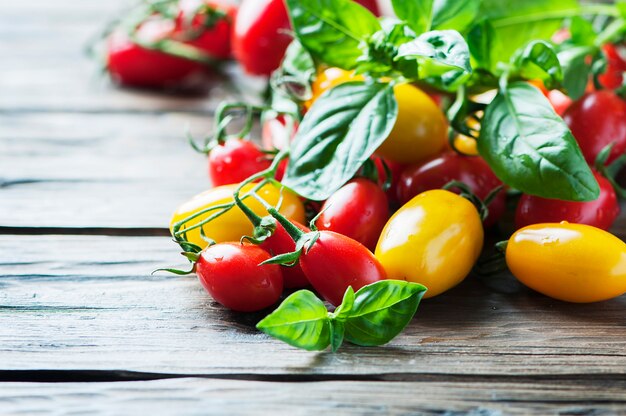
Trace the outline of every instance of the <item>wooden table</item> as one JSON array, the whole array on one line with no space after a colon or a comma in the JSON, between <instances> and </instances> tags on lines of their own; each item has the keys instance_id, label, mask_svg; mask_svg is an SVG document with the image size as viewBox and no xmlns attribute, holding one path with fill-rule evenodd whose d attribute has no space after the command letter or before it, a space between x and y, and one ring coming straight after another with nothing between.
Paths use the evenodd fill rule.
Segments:
<instances>
[{"instance_id":1,"label":"wooden table","mask_svg":"<svg viewBox=\"0 0 626 416\"><path fill-rule=\"evenodd\" d=\"M151 276L156 267L185 264L167 235L168 217L178 203L207 187L204 158L192 152L183 135L187 125L197 134L209 129L214 107L229 91L217 85L208 97L180 98L117 90L99 78L80 48L126 0L0 1L0 278L0 414L257 414L262 413L309 414L323 410L338 414L458 414L489 415L539 413L548 414L598 415L626 413L626 298L593 305L568 305L516 287L509 293L488 288L474 277L447 294L424 302L412 325L388 346L377 348L344 347L337 353L310 353L293 349L254 330L258 316L231 314L211 301L194 277Z\"/></svg>"}]
</instances>

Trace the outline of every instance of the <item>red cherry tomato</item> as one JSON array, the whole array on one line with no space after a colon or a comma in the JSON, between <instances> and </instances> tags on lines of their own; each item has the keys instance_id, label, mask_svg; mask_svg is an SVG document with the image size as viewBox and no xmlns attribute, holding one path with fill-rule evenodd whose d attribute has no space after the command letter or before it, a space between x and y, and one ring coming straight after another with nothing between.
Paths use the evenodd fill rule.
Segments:
<instances>
[{"instance_id":1,"label":"red cherry tomato","mask_svg":"<svg viewBox=\"0 0 626 416\"><path fill-rule=\"evenodd\" d=\"M369 284L386 279L386 273L379 261L375 258L371 251L361 244L354 240L341 234L330 231L320 231L318 240L307 250L303 250L299 263L312 286L325 299L337 307L341 303L346 289L350 286L356 291Z\"/></svg>"},{"instance_id":2,"label":"red cherry tomato","mask_svg":"<svg viewBox=\"0 0 626 416\"><path fill-rule=\"evenodd\" d=\"M423 192L441 188L453 180L460 181L469 186L473 193L481 199L485 199L489 193L502 184L482 158L474 156L462 156L455 152L446 152L421 164L408 167L402 173L398 189L400 201L403 205ZM496 223L504 213L506 206L506 197L504 192L500 192L489 206L489 215L485 221L485 226L490 226Z\"/></svg>"},{"instance_id":3,"label":"red cherry tomato","mask_svg":"<svg viewBox=\"0 0 626 416\"><path fill-rule=\"evenodd\" d=\"M562 221L573 223L589 225L606 230L610 228L618 215L620 210L615 191L609 181L597 173L593 173L600 186L600 197L594 201L586 202L576 202L547 199L529 195L523 195L520 200L516 211L515 222L517 228L522 228L530 225L542 223L558 223Z\"/></svg>"},{"instance_id":4,"label":"red cherry tomato","mask_svg":"<svg viewBox=\"0 0 626 416\"><path fill-rule=\"evenodd\" d=\"M274 234L259 246L274 256L281 254L293 252L297 249L294 241L289 235L282 225L278 224ZM284 288L301 288L309 286L309 282L303 271L299 264L291 267L281 266L284 280ZM305 233L311 231L306 227L296 222L293 222L297 227Z\"/></svg>"},{"instance_id":5,"label":"red cherry tomato","mask_svg":"<svg viewBox=\"0 0 626 416\"><path fill-rule=\"evenodd\" d=\"M254 174L266 169L271 165L271 160L253 143L247 140L227 140L224 144L214 147L209 154L209 177L213 186L218 186L232 184L241 182Z\"/></svg>"},{"instance_id":6,"label":"red cherry tomato","mask_svg":"<svg viewBox=\"0 0 626 416\"><path fill-rule=\"evenodd\" d=\"M317 229L332 231L345 235L359 242L373 251L375 247L381 232L389 218L389 210L388 201L384 191L375 183L367 179L358 178L349 182L328 198L322 207L322 213L316 223Z\"/></svg>"},{"instance_id":7,"label":"red cherry tomato","mask_svg":"<svg viewBox=\"0 0 626 416\"><path fill-rule=\"evenodd\" d=\"M232 25L236 15L237 7L232 3L226 0L180 0L179 5L180 12L176 20L177 34L184 42L198 48L209 55L221 59L228 59L231 55L231 37ZM216 12L226 15L218 18L212 15Z\"/></svg>"},{"instance_id":8,"label":"red cherry tomato","mask_svg":"<svg viewBox=\"0 0 626 416\"><path fill-rule=\"evenodd\" d=\"M269 118L263 121L261 137L262 135L262 140L263 148L267 150L281 150L288 146L295 136L298 128L298 122L294 120L290 116L281 114L274 118Z\"/></svg>"},{"instance_id":9,"label":"red cherry tomato","mask_svg":"<svg viewBox=\"0 0 626 416\"><path fill-rule=\"evenodd\" d=\"M609 163L626 151L626 103L611 91L603 90L587 94L569 107L564 116L564 120L571 130L578 143L587 162L592 166L599 152L611 143L615 143L607 163Z\"/></svg>"},{"instance_id":10,"label":"red cherry tomato","mask_svg":"<svg viewBox=\"0 0 626 416\"><path fill-rule=\"evenodd\" d=\"M553 90L548 92L547 97L555 110L555 112L561 116L563 116L567 110L573 102L573 100L562 92L558 90Z\"/></svg>"},{"instance_id":11,"label":"red cherry tomato","mask_svg":"<svg viewBox=\"0 0 626 416\"><path fill-rule=\"evenodd\" d=\"M203 66L196 62L168 55L158 51L145 49L132 42L124 31L115 31L109 38L107 44L107 68L114 82L126 86L148 88L158 88L181 87L187 84L192 84L199 74L203 72ZM174 30L174 22L160 19L149 19L140 26L136 32L137 39L147 42L154 42L171 37Z\"/></svg>"},{"instance_id":12,"label":"red cherry tomato","mask_svg":"<svg viewBox=\"0 0 626 416\"><path fill-rule=\"evenodd\" d=\"M251 74L268 76L279 67L285 51L292 38L288 34L290 27L290 23L285 5L283 0L244 0L239 9L235 22L232 41L233 53L245 71Z\"/></svg>"},{"instance_id":13,"label":"red cherry tomato","mask_svg":"<svg viewBox=\"0 0 626 416\"><path fill-rule=\"evenodd\" d=\"M608 44L603 47L603 50L607 58L607 68L604 74L599 75L599 82L607 89L617 89L623 85L624 77L624 72L626 72L626 45L618 45Z\"/></svg>"},{"instance_id":14,"label":"red cherry tomato","mask_svg":"<svg viewBox=\"0 0 626 416\"><path fill-rule=\"evenodd\" d=\"M235 311L244 312L252 312L264 309L279 301L283 288L283 279L281 268L276 265L258 265L271 258L269 254L258 246L235 243L219 243L205 249L196 264L196 273L200 281L209 294L218 302L224 306Z\"/></svg>"}]
</instances>

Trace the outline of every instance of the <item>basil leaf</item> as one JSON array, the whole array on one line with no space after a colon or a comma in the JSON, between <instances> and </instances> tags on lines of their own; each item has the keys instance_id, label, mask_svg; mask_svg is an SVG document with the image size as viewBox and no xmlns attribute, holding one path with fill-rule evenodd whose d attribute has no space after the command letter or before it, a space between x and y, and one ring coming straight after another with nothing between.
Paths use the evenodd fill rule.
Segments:
<instances>
[{"instance_id":1,"label":"basil leaf","mask_svg":"<svg viewBox=\"0 0 626 416\"><path fill-rule=\"evenodd\" d=\"M392 0L393 9L397 17L404 21L417 33L422 33L430 29L432 18L434 0Z\"/></svg>"},{"instance_id":2,"label":"basil leaf","mask_svg":"<svg viewBox=\"0 0 626 416\"><path fill-rule=\"evenodd\" d=\"M594 201L599 195L599 187L580 150L573 136L561 118L557 115L549 102L539 90L524 82L517 82L508 86L506 90L500 92L486 110L478 143L479 152L489 164L497 176L505 183L525 193L548 198L575 201Z\"/></svg>"},{"instance_id":3,"label":"basil leaf","mask_svg":"<svg viewBox=\"0 0 626 416\"><path fill-rule=\"evenodd\" d=\"M579 16L574 16L570 22L569 29L571 37L568 43L580 46L594 46L597 35L595 31L592 23Z\"/></svg>"},{"instance_id":4,"label":"basil leaf","mask_svg":"<svg viewBox=\"0 0 626 416\"><path fill-rule=\"evenodd\" d=\"M417 72L417 60L403 61L399 63L393 60L397 55L399 46L414 40L417 36L413 30L405 23L400 23L391 19L383 19L381 22L383 29L375 33L368 39L366 52L358 59L358 63L357 72L364 73L369 73L372 77L380 76L378 77L390 76L394 71L403 74L407 74L408 77L414 77Z\"/></svg>"},{"instance_id":5,"label":"basil leaf","mask_svg":"<svg viewBox=\"0 0 626 416\"><path fill-rule=\"evenodd\" d=\"M513 0L483 0L479 15L484 19L477 23L470 33L470 48L478 66L494 73L498 73L498 63L502 62L507 63L515 51L532 40L549 40L554 33L561 27L564 17L579 10L578 2L574 0L527 0L523 1ZM488 39L481 38L488 35Z\"/></svg>"},{"instance_id":6,"label":"basil leaf","mask_svg":"<svg viewBox=\"0 0 626 416\"><path fill-rule=\"evenodd\" d=\"M349 82L331 89L320 96L304 117L292 146L288 168L282 183L302 196L312 200L325 200L354 176L360 168L389 135L395 123L397 115L397 105L391 84L379 83Z\"/></svg>"},{"instance_id":7,"label":"basil leaf","mask_svg":"<svg viewBox=\"0 0 626 416\"><path fill-rule=\"evenodd\" d=\"M550 44L544 41L534 41L519 50L512 59L514 65L521 76L528 80L542 80L547 89L554 89L562 83L563 79L563 74L561 66L555 50Z\"/></svg>"},{"instance_id":8,"label":"basil leaf","mask_svg":"<svg viewBox=\"0 0 626 416\"><path fill-rule=\"evenodd\" d=\"M345 333L345 326L344 322L337 320L330 320L330 343L332 352L336 352L342 344L344 339Z\"/></svg>"},{"instance_id":9,"label":"basil leaf","mask_svg":"<svg viewBox=\"0 0 626 416\"><path fill-rule=\"evenodd\" d=\"M432 29L438 30L453 29L462 32L468 29L475 20L478 14L482 0L435 0L433 6Z\"/></svg>"},{"instance_id":10,"label":"basil leaf","mask_svg":"<svg viewBox=\"0 0 626 416\"><path fill-rule=\"evenodd\" d=\"M346 69L351 69L356 66L357 58L361 55L360 42L381 29L380 24L374 15L361 5L349 0L285 0L296 35L302 44L314 57L331 66L336 66Z\"/></svg>"},{"instance_id":11,"label":"basil leaf","mask_svg":"<svg viewBox=\"0 0 626 416\"><path fill-rule=\"evenodd\" d=\"M412 319L426 290L423 285L397 280L383 280L361 288L356 294L354 304L345 322L345 339L354 344L364 346L375 346L387 343L400 333Z\"/></svg>"},{"instance_id":12,"label":"basil leaf","mask_svg":"<svg viewBox=\"0 0 626 416\"><path fill-rule=\"evenodd\" d=\"M311 351L324 350L330 343L330 323L327 310L323 302L308 290L301 290L291 295L272 313L257 324L257 329L292 346Z\"/></svg>"},{"instance_id":13,"label":"basil leaf","mask_svg":"<svg viewBox=\"0 0 626 416\"><path fill-rule=\"evenodd\" d=\"M287 49L281 66L282 74L292 77L298 81L304 83L310 83L311 80L316 73L316 66L314 60L308 52L298 40L293 40L290 44Z\"/></svg>"},{"instance_id":14,"label":"basil leaf","mask_svg":"<svg viewBox=\"0 0 626 416\"><path fill-rule=\"evenodd\" d=\"M591 70L591 66L587 62L587 57L594 52L593 47L581 46L574 46L563 50L558 53L558 58L563 70L563 86L569 95L573 100L577 100L585 94Z\"/></svg>"},{"instance_id":15,"label":"basil leaf","mask_svg":"<svg viewBox=\"0 0 626 416\"><path fill-rule=\"evenodd\" d=\"M342 303L335 310L333 314L331 314L331 319L336 320L345 321L345 319L351 312L354 305L355 298L355 294L353 289L350 285L346 291L343 298Z\"/></svg>"}]
</instances>

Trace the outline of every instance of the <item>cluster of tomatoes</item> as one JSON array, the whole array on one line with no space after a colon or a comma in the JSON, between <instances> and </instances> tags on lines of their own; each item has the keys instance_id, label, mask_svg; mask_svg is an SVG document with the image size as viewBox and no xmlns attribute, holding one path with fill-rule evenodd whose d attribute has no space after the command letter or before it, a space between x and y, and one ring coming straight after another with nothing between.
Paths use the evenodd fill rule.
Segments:
<instances>
[{"instance_id":1,"label":"cluster of tomatoes","mask_svg":"<svg viewBox=\"0 0 626 416\"><path fill-rule=\"evenodd\" d=\"M197 86L211 69L220 63L234 58L249 75L268 76L279 67L288 46L292 39L290 23L285 5L283 0L167 0L148 4L147 9L131 15L115 28L107 38L106 51L106 68L114 81L124 86L144 88L162 88L183 89ZM379 14L376 0L360 0L359 2L374 13Z\"/></svg>"}]
</instances>

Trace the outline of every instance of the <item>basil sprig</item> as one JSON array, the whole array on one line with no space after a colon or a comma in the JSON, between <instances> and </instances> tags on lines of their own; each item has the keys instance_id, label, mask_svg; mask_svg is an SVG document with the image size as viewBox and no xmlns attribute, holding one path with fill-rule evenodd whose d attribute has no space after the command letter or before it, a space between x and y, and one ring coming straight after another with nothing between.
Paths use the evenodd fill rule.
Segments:
<instances>
[{"instance_id":1,"label":"basil sprig","mask_svg":"<svg viewBox=\"0 0 626 416\"><path fill-rule=\"evenodd\" d=\"M397 280L383 280L364 287L355 293L351 287L347 289L342 304L332 313L328 312L323 302L308 290L301 290L291 295L272 313L257 324L257 329L292 346L311 351L325 350L329 345L334 353L341 346L344 339L355 345L366 346L379 346L387 343L397 336L408 324L412 319L426 290L423 285Z\"/></svg>"}]
</instances>

